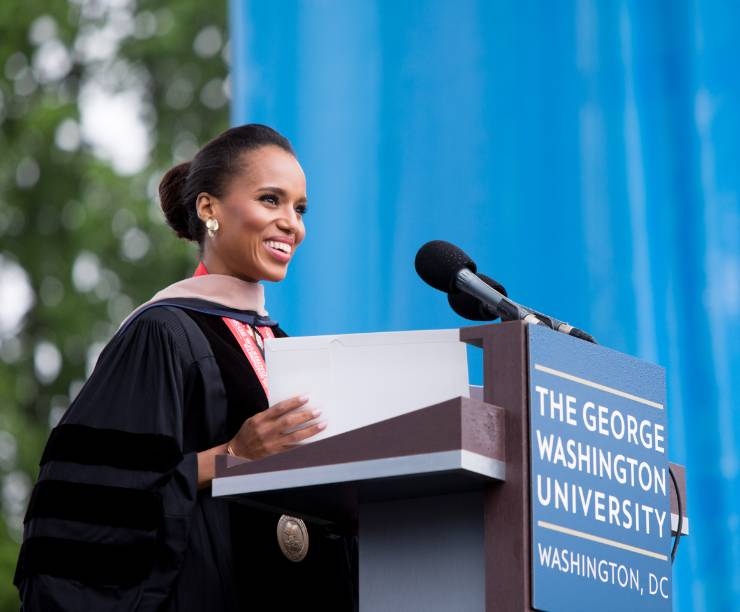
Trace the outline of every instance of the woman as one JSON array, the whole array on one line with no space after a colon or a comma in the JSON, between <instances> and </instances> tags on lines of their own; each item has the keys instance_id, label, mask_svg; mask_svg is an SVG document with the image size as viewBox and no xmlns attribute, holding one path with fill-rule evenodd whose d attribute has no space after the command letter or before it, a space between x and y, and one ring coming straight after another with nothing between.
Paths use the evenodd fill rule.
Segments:
<instances>
[{"instance_id":1,"label":"woman","mask_svg":"<svg viewBox=\"0 0 740 612\"><path fill-rule=\"evenodd\" d=\"M302 396L268 407L261 338L285 335L265 312L262 280L280 281L305 234L306 179L288 140L266 126L247 125L229 129L202 148L192 161L169 169L160 185L161 204L168 223L179 236L199 243L202 259L194 278L171 285L131 315L102 353L93 374L50 437L41 461L41 473L30 500L15 581L25 611L79 610L146 610L189 611L212 610L353 609L356 598L353 576L355 550L351 537L289 519L287 547L277 528L282 516L210 497L215 455L228 453L252 460L282 451L318 433L324 425Z\"/></svg>"}]
</instances>

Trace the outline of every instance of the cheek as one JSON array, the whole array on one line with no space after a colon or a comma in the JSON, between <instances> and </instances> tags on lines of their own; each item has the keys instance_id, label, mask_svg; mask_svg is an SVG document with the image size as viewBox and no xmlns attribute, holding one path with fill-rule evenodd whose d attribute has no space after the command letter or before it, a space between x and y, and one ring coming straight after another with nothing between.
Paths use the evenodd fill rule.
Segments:
<instances>
[{"instance_id":1,"label":"cheek","mask_svg":"<svg viewBox=\"0 0 740 612\"><path fill-rule=\"evenodd\" d=\"M241 240L245 240L251 242L260 242L262 232L269 223L269 220L266 220L263 215L260 215L258 210L250 210L241 215L237 221L238 230L241 236Z\"/></svg>"}]
</instances>

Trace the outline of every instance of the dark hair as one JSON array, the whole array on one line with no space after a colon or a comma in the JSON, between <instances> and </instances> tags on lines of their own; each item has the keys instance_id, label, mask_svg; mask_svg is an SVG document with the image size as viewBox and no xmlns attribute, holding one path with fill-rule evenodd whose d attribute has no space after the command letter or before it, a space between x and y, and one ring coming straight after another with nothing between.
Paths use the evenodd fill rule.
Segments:
<instances>
[{"instance_id":1,"label":"dark hair","mask_svg":"<svg viewBox=\"0 0 740 612\"><path fill-rule=\"evenodd\" d=\"M179 237L201 243L204 235L204 225L197 215L196 200L199 193L206 192L221 198L231 179L242 172L241 153L269 145L276 146L295 156L293 148L286 138L268 126L257 124L248 124L228 129L202 147L192 160L175 166L166 172L159 185L160 204L169 225Z\"/></svg>"}]
</instances>

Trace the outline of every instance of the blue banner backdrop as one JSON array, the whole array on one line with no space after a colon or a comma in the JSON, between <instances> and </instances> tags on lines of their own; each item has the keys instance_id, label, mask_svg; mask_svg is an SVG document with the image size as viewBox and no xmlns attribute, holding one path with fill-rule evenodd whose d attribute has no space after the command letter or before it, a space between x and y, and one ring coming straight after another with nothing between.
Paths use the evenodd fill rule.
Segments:
<instances>
[{"instance_id":1,"label":"blue banner backdrop","mask_svg":"<svg viewBox=\"0 0 740 612\"><path fill-rule=\"evenodd\" d=\"M481 270L502 282L516 299L586 329L608 346L667 367L669 457L687 465L691 536L682 542L674 572L675 610L733 610L740 605L740 412L733 409L734 386L740 383L740 163L740 4L675 0L641 2L585 0L557 2L324 0L253 2L231 0L233 123L264 122L286 134L296 147L309 180L308 236L284 283L268 288L268 308L293 335L457 326L465 323L451 312L444 298L417 278L412 265L417 248L428 239L445 239L460 245L476 259Z\"/></svg>"}]
</instances>

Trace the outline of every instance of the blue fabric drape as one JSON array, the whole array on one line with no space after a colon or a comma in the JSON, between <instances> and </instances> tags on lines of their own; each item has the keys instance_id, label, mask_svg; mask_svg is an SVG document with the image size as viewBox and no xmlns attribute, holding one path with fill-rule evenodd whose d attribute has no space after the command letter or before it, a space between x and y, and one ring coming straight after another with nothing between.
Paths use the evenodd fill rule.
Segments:
<instances>
[{"instance_id":1,"label":"blue fabric drape","mask_svg":"<svg viewBox=\"0 0 740 612\"><path fill-rule=\"evenodd\" d=\"M233 123L262 122L276 127L293 141L309 178L308 236L284 283L267 289L270 310L293 335L457 326L465 323L450 311L444 298L417 278L412 265L417 248L429 239L446 239L466 249L485 272L502 282L515 299L589 330L605 345L666 366L669 386L670 458L687 466L691 536L682 542L674 572L674 610L740 610L740 416L733 393L740 380L740 70L740 4L723 2L574 0L564 2L319 0L262 2L231 1Z\"/></svg>"}]
</instances>

